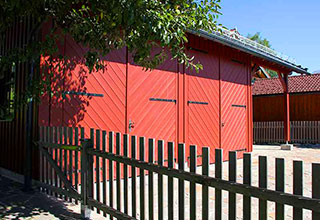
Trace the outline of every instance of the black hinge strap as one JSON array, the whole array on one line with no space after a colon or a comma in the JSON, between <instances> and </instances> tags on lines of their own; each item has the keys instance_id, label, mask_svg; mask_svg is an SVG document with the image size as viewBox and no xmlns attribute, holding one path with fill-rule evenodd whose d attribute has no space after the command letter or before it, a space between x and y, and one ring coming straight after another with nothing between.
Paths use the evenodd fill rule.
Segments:
<instances>
[{"instance_id":1,"label":"black hinge strap","mask_svg":"<svg viewBox=\"0 0 320 220\"><path fill-rule=\"evenodd\" d=\"M62 93L63 95L64 96L68 94L69 95L76 95L87 96L91 97L89 96L96 97L104 97L104 96L103 94L93 93L78 92L72 91L67 91Z\"/></svg>"},{"instance_id":2,"label":"black hinge strap","mask_svg":"<svg viewBox=\"0 0 320 220\"><path fill-rule=\"evenodd\" d=\"M240 105L232 104L232 107L235 107L246 108L246 105Z\"/></svg>"},{"instance_id":3,"label":"black hinge strap","mask_svg":"<svg viewBox=\"0 0 320 220\"><path fill-rule=\"evenodd\" d=\"M153 101L157 101L168 102L172 102L176 103L176 100L174 99L169 99L155 98L151 98L148 100Z\"/></svg>"},{"instance_id":4,"label":"black hinge strap","mask_svg":"<svg viewBox=\"0 0 320 220\"><path fill-rule=\"evenodd\" d=\"M188 101L188 104L198 104L207 105L210 103L206 102L194 101Z\"/></svg>"}]
</instances>

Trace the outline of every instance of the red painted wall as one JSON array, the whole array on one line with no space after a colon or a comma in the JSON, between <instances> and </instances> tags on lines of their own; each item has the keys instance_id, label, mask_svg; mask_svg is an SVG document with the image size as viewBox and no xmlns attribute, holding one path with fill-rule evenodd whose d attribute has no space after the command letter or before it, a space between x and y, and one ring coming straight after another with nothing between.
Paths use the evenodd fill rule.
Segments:
<instances>
[{"instance_id":1,"label":"red painted wall","mask_svg":"<svg viewBox=\"0 0 320 220\"><path fill-rule=\"evenodd\" d=\"M89 137L89 128L99 129L155 138L167 141L184 142L188 145L195 144L199 146L198 155L202 146L210 146L210 161L214 163L214 149L219 148L225 149L225 156L229 150L243 150L250 151L252 142L251 92L250 63L249 56L243 53L201 38L190 34L187 49L189 54L195 57L195 62L201 62L204 68L198 72L186 68L175 60L169 59L156 69L152 71L146 71L133 63L125 48L121 50L113 52L103 59L107 65L105 70L89 74L83 63L83 56L85 49L75 43L70 39L66 38L63 52L71 58L70 67L53 88L57 89L63 85L64 97L51 98L49 107L43 104L39 122L43 125L60 126L80 126L86 128L86 136ZM79 95L79 93L89 93L97 95L91 97ZM129 132L129 121L134 122L134 127ZM65 94L68 92L79 92L76 94ZM186 148L186 158L190 154ZM49 111L49 115L43 113ZM238 155L242 157L242 151Z\"/></svg>"},{"instance_id":2,"label":"red painted wall","mask_svg":"<svg viewBox=\"0 0 320 220\"><path fill-rule=\"evenodd\" d=\"M320 93L306 93L296 94L292 93L294 94L290 94L290 121L320 121ZM284 100L283 95L275 95L271 96L254 96L253 98L254 112L253 116L255 121L259 122L260 121L283 121L284 113Z\"/></svg>"}]
</instances>

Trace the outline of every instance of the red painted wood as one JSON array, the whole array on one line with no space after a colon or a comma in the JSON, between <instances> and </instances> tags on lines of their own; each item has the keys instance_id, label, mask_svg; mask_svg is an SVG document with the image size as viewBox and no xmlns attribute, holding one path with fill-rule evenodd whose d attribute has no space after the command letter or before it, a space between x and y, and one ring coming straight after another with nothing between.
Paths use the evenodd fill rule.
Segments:
<instances>
[{"instance_id":1,"label":"red painted wood","mask_svg":"<svg viewBox=\"0 0 320 220\"><path fill-rule=\"evenodd\" d=\"M224 159L227 160L229 151L248 149L248 127L246 123L247 111L247 106L247 75L245 55L237 51L225 49L224 56L221 57L220 71L221 77L221 146L224 150ZM246 108L231 106L234 105L241 105L246 106ZM237 156L241 157L243 153L239 152Z\"/></svg>"},{"instance_id":2,"label":"red painted wood","mask_svg":"<svg viewBox=\"0 0 320 220\"><path fill-rule=\"evenodd\" d=\"M188 132L186 134L186 145L195 144L199 146L197 154L201 155L201 146L206 146L210 147L210 162L214 163L214 149L219 148L219 74L219 57L213 54L209 54L192 50L189 50L188 53L190 56L194 56L196 62L200 61L204 68L198 72L194 70L186 69L186 79L188 86L186 90L186 98L187 112L186 116ZM188 103L188 101L204 102L209 104L196 104ZM189 147L186 150L186 155L189 156ZM198 164L201 164L201 158L198 158Z\"/></svg>"},{"instance_id":3,"label":"red painted wood","mask_svg":"<svg viewBox=\"0 0 320 220\"><path fill-rule=\"evenodd\" d=\"M151 101L150 98L171 99L176 100L178 99L177 90L177 62L173 60L168 60L155 70L150 71L146 71L131 62L128 67L128 121L134 122L134 126L129 134L131 135L144 136L147 138L156 138L157 140L161 139L168 142L171 141L175 142L177 137L177 102ZM164 157L167 158L166 151ZM158 152L156 148L154 152Z\"/></svg>"},{"instance_id":4,"label":"red painted wood","mask_svg":"<svg viewBox=\"0 0 320 220\"><path fill-rule=\"evenodd\" d=\"M285 74L284 77L285 86L284 93L284 125L285 141L288 142L291 140L290 137L290 103L289 99L290 100L288 88L288 74Z\"/></svg>"},{"instance_id":5,"label":"red painted wood","mask_svg":"<svg viewBox=\"0 0 320 220\"><path fill-rule=\"evenodd\" d=\"M90 74L88 70L84 65L83 56L86 50L70 39L66 39L66 55L71 58L71 68L67 72L64 82L64 92L75 92L97 94L104 97L80 95L65 95L64 100L63 123L64 126L78 126L85 127L88 135L89 128L101 129L124 133L125 129L125 115L126 73L126 53L125 49L115 51L109 54L104 60L106 66L103 70L95 71Z\"/></svg>"}]
</instances>

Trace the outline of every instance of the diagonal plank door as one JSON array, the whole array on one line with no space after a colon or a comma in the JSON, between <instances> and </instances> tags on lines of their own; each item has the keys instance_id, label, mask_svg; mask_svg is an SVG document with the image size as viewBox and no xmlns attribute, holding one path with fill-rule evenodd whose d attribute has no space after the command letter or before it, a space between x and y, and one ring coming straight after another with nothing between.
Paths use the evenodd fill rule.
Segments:
<instances>
[{"instance_id":1,"label":"diagonal plank door","mask_svg":"<svg viewBox=\"0 0 320 220\"><path fill-rule=\"evenodd\" d=\"M199 145L197 155L202 155L201 147L206 146L210 147L210 162L214 163L214 149L219 148L219 57L216 55L190 50L189 53L191 57L194 57L194 61L196 64L199 60L204 68L198 72L190 69L186 69L186 110L187 114L186 121L186 137L187 145L194 144ZM189 148L187 148L187 155L189 155ZM200 164L202 160L198 159L198 164Z\"/></svg>"},{"instance_id":2,"label":"diagonal plank door","mask_svg":"<svg viewBox=\"0 0 320 220\"><path fill-rule=\"evenodd\" d=\"M128 113L127 130L130 135L143 136L147 138L156 138L157 140L161 139L167 141L176 141L177 111L177 62L173 60L167 60L160 66L158 68L151 71L146 71L131 62L128 67L128 80L127 109ZM129 123L134 123L131 127ZM165 154L165 159L168 157Z\"/></svg>"},{"instance_id":3,"label":"diagonal plank door","mask_svg":"<svg viewBox=\"0 0 320 220\"><path fill-rule=\"evenodd\" d=\"M230 51L230 53L221 57L221 146L224 150L224 159L228 160L228 152L236 150L240 151L238 156L242 158L242 153L247 149L248 143L247 116L247 83L248 79L246 65L245 61L240 52Z\"/></svg>"}]
</instances>

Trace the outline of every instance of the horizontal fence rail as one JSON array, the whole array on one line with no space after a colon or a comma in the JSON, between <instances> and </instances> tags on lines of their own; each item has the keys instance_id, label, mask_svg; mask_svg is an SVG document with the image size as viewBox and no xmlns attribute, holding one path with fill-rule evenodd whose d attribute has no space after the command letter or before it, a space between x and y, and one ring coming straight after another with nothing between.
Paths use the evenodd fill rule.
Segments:
<instances>
[{"instance_id":1,"label":"horizontal fence rail","mask_svg":"<svg viewBox=\"0 0 320 220\"><path fill-rule=\"evenodd\" d=\"M227 179L223 174L223 149L215 149L215 165L209 165L210 151L209 147L202 147L199 152L196 145L186 146L182 143L177 145L171 142L166 143L162 140L149 139L117 133L90 129L90 139L85 139L84 129L72 128L41 127L40 141L36 143L40 149L41 178L36 184L44 192L71 202L80 202L83 216L87 218L90 209L114 219L238 219L267 219L270 211L268 207L270 202L275 204L275 219L284 219L286 215L286 206L292 206L292 215L294 219L303 219L304 210L312 210L312 220L319 219L320 211L320 164L312 163L312 195L308 197L303 195L303 161L293 161L293 188L292 193L286 192L285 185L286 180L285 171L285 160L279 157L275 161L276 167L274 180L268 180L268 159L264 156L259 156L258 164L259 180L259 185L252 185L252 157L250 153L244 153L243 160L237 159L237 151L229 151L228 174ZM269 181L274 181L275 189L268 188ZM201 166L196 162L199 155L202 159ZM252 216L255 208L259 216ZM242 170L238 169L240 160L242 164ZM242 180L238 181L240 171ZM190 151L190 155L185 154Z\"/></svg>"},{"instance_id":2,"label":"horizontal fence rail","mask_svg":"<svg viewBox=\"0 0 320 220\"><path fill-rule=\"evenodd\" d=\"M291 133L291 142L295 143L310 144L320 144L320 121L290 121ZM284 143L284 126L282 121L274 121L272 122L254 122L254 143Z\"/></svg>"}]
</instances>

